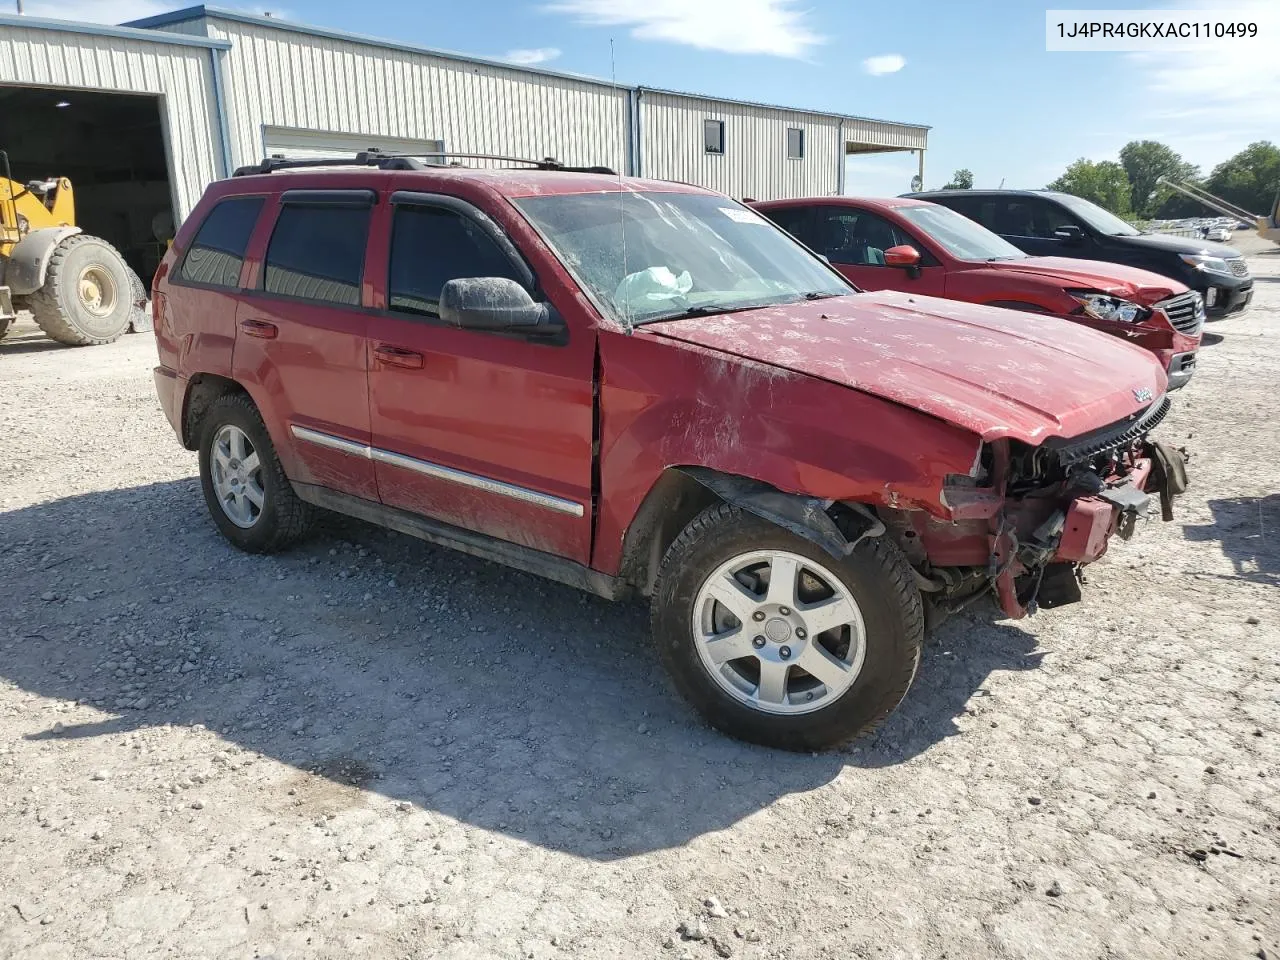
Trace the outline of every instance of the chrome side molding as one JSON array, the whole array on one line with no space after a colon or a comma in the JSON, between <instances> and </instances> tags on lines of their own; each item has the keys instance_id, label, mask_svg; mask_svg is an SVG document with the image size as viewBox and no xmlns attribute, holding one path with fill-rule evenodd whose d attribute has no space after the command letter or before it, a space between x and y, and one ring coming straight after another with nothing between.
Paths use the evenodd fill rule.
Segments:
<instances>
[{"instance_id":1,"label":"chrome side molding","mask_svg":"<svg viewBox=\"0 0 1280 960\"><path fill-rule=\"evenodd\" d=\"M293 436L299 440L391 466L528 503L571 516L582 517L586 512L583 504L555 496L391 451L362 444L291 423L290 430Z\"/></svg>"}]
</instances>

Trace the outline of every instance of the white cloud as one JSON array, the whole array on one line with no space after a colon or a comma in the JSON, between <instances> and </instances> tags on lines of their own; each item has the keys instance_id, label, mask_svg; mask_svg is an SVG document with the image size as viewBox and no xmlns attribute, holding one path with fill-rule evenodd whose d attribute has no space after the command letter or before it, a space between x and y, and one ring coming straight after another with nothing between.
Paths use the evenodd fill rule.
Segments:
<instances>
[{"instance_id":1,"label":"white cloud","mask_svg":"<svg viewBox=\"0 0 1280 960\"><path fill-rule=\"evenodd\" d=\"M700 49L740 54L761 54L800 59L826 40L807 25L805 13L794 8L795 0L553 0L544 9L575 17L579 23L596 26L625 26L634 38L687 45Z\"/></svg>"},{"instance_id":2,"label":"white cloud","mask_svg":"<svg viewBox=\"0 0 1280 960\"><path fill-rule=\"evenodd\" d=\"M899 54L888 54L870 57L862 61L862 65L865 72L875 77L900 71L906 64L905 58Z\"/></svg>"},{"instance_id":3,"label":"white cloud","mask_svg":"<svg viewBox=\"0 0 1280 960\"><path fill-rule=\"evenodd\" d=\"M561 50L553 47L544 47L528 49L515 49L508 51L502 58L515 64L530 65L544 63L558 58L561 54Z\"/></svg>"}]
</instances>

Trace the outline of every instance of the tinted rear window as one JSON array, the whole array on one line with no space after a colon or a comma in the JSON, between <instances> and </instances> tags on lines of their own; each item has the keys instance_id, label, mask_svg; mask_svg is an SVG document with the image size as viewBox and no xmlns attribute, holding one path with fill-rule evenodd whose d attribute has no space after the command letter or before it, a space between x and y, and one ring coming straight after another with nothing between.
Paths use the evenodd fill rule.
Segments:
<instances>
[{"instance_id":1,"label":"tinted rear window","mask_svg":"<svg viewBox=\"0 0 1280 960\"><path fill-rule=\"evenodd\" d=\"M237 289L245 251L255 223L264 201L261 197L223 199L212 209L201 225L178 271L179 280L187 282Z\"/></svg>"},{"instance_id":2,"label":"tinted rear window","mask_svg":"<svg viewBox=\"0 0 1280 960\"><path fill-rule=\"evenodd\" d=\"M264 289L268 292L306 299L346 305L359 305L360 288L371 210L367 207L287 205L282 207L269 243L265 265Z\"/></svg>"},{"instance_id":3,"label":"tinted rear window","mask_svg":"<svg viewBox=\"0 0 1280 960\"><path fill-rule=\"evenodd\" d=\"M789 207L779 209L775 208L763 209L758 211L805 244L812 247L811 208L807 207Z\"/></svg>"}]
</instances>

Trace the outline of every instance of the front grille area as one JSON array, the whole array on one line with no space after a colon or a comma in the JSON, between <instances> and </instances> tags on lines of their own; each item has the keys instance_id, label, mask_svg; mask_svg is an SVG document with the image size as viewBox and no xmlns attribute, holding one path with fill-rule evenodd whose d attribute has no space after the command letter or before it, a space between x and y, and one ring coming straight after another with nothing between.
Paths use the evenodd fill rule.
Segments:
<instances>
[{"instance_id":1,"label":"front grille area","mask_svg":"<svg viewBox=\"0 0 1280 960\"><path fill-rule=\"evenodd\" d=\"M1055 454L1060 465L1066 468L1091 460L1100 455L1125 446L1142 437L1160 423L1168 413L1171 403L1169 397L1163 396L1140 414L1081 437L1061 440L1049 440L1042 446Z\"/></svg>"},{"instance_id":2,"label":"front grille area","mask_svg":"<svg viewBox=\"0 0 1280 960\"><path fill-rule=\"evenodd\" d=\"M1156 308L1164 310L1176 330L1186 334L1193 334L1199 331L1204 319L1203 301L1197 293L1191 292L1156 303Z\"/></svg>"},{"instance_id":3,"label":"front grille area","mask_svg":"<svg viewBox=\"0 0 1280 960\"><path fill-rule=\"evenodd\" d=\"M1226 259L1226 261L1233 275L1237 277L1247 277L1249 274L1247 263L1243 257Z\"/></svg>"}]
</instances>

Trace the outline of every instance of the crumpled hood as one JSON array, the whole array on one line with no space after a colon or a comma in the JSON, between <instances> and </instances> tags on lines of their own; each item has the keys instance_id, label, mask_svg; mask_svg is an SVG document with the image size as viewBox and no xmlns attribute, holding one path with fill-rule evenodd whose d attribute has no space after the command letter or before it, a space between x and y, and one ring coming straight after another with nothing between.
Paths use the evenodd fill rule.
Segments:
<instances>
[{"instance_id":1,"label":"crumpled hood","mask_svg":"<svg viewBox=\"0 0 1280 960\"><path fill-rule=\"evenodd\" d=\"M1029 257L1024 259L996 262L991 265L1001 270L1032 274L1061 282L1065 288L1099 290L1147 306L1176 295L1188 292L1189 288L1177 281L1146 270L1116 264L1062 257Z\"/></svg>"},{"instance_id":2,"label":"crumpled hood","mask_svg":"<svg viewBox=\"0 0 1280 960\"><path fill-rule=\"evenodd\" d=\"M1008 436L1035 445L1052 436L1075 437L1116 422L1146 408L1166 390L1166 376L1149 351L1064 319L891 291L882 291L719 315L646 324L640 330L826 380L876 395L959 425L989 440Z\"/></svg>"}]
</instances>

